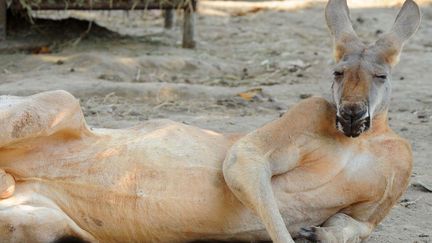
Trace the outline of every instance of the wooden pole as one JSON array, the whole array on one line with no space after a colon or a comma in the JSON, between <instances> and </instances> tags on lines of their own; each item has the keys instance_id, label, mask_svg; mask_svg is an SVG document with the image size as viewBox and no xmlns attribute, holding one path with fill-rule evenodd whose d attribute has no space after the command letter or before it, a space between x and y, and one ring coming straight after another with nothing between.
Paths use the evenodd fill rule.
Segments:
<instances>
[{"instance_id":1,"label":"wooden pole","mask_svg":"<svg viewBox=\"0 0 432 243\"><path fill-rule=\"evenodd\" d=\"M173 27L174 19L174 10L172 9L168 9L164 11L164 16L165 22L164 27L167 29L171 29Z\"/></svg>"},{"instance_id":2,"label":"wooden pole","mask_svg":"<svg viewBox=\"0 0 432 243\"><path fill-rule=\"evenodd\" d=\"M0 40L5 40L6 38L6 34L7 16L7 11L6 0L0 0Z\"/></svg>"},{"instance_id":3,"label":"wooden pole","mask_svg":"<svg viewBox=\"0 0 432 243\"><path fill-rule=\"evenodd\" d=\"M194 37L195 17L195 13L194 8L188 7L184 9L183 32L183 45L182 43L183 48L195 48L196 44Z\"/></svg>"}]
</instances>

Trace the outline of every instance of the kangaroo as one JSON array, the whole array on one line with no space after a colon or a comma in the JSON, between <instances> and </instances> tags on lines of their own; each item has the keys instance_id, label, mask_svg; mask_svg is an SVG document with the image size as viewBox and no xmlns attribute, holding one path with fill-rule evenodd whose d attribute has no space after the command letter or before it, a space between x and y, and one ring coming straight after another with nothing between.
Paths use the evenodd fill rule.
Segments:
<instances>
[{"instance_id":1,"label":"kangaroo","mask_svg":"<svg viewBox=\"0 0 432 243\"><path fill-rule=\"evenodd\" d=\"M281 117L247 134L224 134L166 120L148 121L139 126L127 129L89 129L84 119L78 100L65 91L50 91L27 97L0 96L0 223L0 242L184 242L201 240L238 241L272 241L278 243L288 243L300 238L323 242L359 242L367 238L376 226L387 214L407 188L412 168L412 152L409 144L388 127L388 114L391 70L395 66L404 43L417 30L420 20L419 7L411 0L405 2L390 32L368 47L359 40L351 25L346 0L330 0L326 8L327 23L334 37L336 62L332 90L332 100L313 97L300 102Z\"/></svg>"}]
</instances>

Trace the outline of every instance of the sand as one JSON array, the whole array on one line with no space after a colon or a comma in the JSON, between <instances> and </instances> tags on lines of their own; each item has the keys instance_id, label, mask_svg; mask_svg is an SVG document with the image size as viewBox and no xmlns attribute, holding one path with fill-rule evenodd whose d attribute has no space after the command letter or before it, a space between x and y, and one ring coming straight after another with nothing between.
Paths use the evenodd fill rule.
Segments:
<instances>
[{"instance_id":1,"label":"sand","mask_svg":"<svg viewBox=\"0 0 432 243\"><path fill-rule=\"evenodd\" d=\"M328 93L331 83L332 43L324 21L322 2L287 11L272 9L252 8L245 10L214 8L204 4L196 20L196 28L198 45L195 50L181 49L181 17L179 17L173 30L164 30L159 11L143 14L144 12L56 13L56 17L73 16L95 20L97 24L131 37L111 36L101 36L90 31L82 40L72 39L57 46L52 53L34 55L22 53L0 54L0 94L28 95L47 90L65 89L80 99L88 123L94 127L118 128L131 126L148 119L165 118L223 132L250 131L274 119L305 97ZM432 242L432 193L425 190L417 183L432 187L432 115L432 83L430 71L432 66L432 6L425 3L422 7L424 16L420 29L413 39L406 45L399 64L393 72L393 95L390 113L390 123L392 128L411 142L414 153L414 168L410 186L399 202L374 232L367 242ZM397 13L397 8L363 8L359 5L351 11L354 27L365 41L375 41L381 32L389 29Z\"/></svg>"}]
</instances>

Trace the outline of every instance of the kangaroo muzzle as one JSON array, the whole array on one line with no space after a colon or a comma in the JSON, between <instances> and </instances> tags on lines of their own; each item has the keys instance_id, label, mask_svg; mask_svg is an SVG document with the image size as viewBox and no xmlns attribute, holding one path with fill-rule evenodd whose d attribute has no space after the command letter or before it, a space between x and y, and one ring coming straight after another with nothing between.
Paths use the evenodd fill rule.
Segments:
<instances>
[{"instance_id":1,"label":"kangaroo muzzle","mask_svg":"<svg viewBox=\"0 0 432 243\"><path fill-rule=\"evenodd\" d=\"M368 106L364 103L361 104L357 103L351 104L343 104L340 108L338 113L336 117L336 125L337 129L344 133L347 137L358 137L362 133L368 130L370 127L371 120Z\"/></svg>"}]
</instances>

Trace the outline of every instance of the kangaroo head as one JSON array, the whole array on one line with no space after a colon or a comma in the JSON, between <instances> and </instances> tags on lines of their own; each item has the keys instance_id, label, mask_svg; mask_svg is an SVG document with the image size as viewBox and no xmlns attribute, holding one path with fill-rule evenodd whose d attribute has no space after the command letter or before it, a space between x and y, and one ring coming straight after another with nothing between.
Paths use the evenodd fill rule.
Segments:
<instances>
[{"instance_id":1,"label":"kangaroo head","mask_svg":"<svg viewBox=\"0 0 432 243\"><path fill-rule=\"evenodd\" d=\"M391 30L371 45L366 45L360 41L353 29L346 0L329 0L325 13L328 26L334 38L334 53L336 64L333 71L334 79L332 86L333 99L337 110L336 127L348 137L356 137L370 128L376 115L387 110L391 92L391 70L398 62L403 45L417 30L421 19L419 7L413 0L406 0L399 13Z\"/></svg>"}]
</instances>

